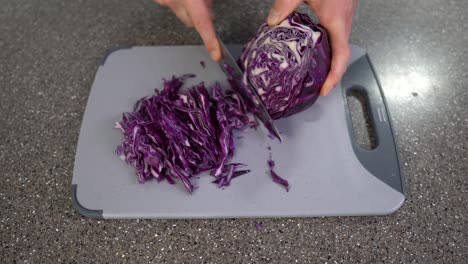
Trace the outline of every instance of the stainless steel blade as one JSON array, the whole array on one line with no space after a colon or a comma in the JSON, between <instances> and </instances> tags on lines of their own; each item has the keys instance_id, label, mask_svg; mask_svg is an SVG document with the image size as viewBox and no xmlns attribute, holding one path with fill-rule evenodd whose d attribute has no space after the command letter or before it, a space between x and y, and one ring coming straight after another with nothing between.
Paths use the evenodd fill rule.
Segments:
<instances>
[{"instance_id":1,"label":"stainless steel blade","mask_svg":"<svg viewBox=\"0 0 468 264\"><path fill-rule=\"evenodd\" d=\"M257 110L256 114L257 116L272 135L274 135L281 143L282 139L277 129L274 124L272 119L257 92L255 88L248 82L247 87L248 91L244 91L242 88L241 83L243 73L230 53L227 49L223 42L219 39L221 47L222 53L222 58L219 62L220 67L228 76L232 74L235 82L239 89L238 89L245 100L247 100L256 106ZM234 71L231 73L227 72L225 65L227 65Z\"/></svg>"}]
</instances>

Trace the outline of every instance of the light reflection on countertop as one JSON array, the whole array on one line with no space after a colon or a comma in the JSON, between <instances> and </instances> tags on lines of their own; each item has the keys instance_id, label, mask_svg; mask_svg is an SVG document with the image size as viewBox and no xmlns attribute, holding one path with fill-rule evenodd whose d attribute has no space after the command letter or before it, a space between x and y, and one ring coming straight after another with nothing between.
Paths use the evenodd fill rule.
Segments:
<instances>
[{"instance_id":1,"label":"light reflection on countertop","mask_svg":"<svg viewBox=\"0 0 468 264\"><path fill-rule=\"evenodd\" d=\"M397 74L392 75L387 77L393 81L389 85L385 86L385 94L388 99L399 101L401 104L404 101L409 101L414 98L408 95L417 96L422 96L427 97L429 92L430 86L432 82L431 78L427 74L418 72L414 70L407 73Z\"/></svg>"}]
</instances>

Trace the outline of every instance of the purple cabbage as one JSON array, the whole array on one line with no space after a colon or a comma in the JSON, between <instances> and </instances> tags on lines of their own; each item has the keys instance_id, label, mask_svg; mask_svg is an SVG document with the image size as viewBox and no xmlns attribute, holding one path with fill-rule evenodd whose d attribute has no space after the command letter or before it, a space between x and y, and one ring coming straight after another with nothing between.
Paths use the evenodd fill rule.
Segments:
<instances>
[{"instance_id":1,"label":"purple cabbage","mask_svg":"<svg viewBox=\"0 0 468 264\"><path fill-rule=\"evenodd\" d=\"M267 230L263 225L257 222L253 221L254 224L257 230L262 232L266 232Z\"/></svg>"},{"instance_id":2,"label":"purple cabbage","mask_svg":"<svg viewBox=\"0 0 468 264\"><path fill-rule=\"evenodd\" d=\"M321 88L330 69L331 54L326 30L321 26L314 23L308 15L294 12L278 25L273 27L263 24L243 49L239 62L244 73L242 82L245 84L249 82L254 86L269 112L274 119L285 117L302 111L309 107L317 100Z\"/></svg>"},{"instance_id":3,"label":"purple cabbage","mask_svg":"<svg viewBox=\"0 0 468 264\"><path fill-rule=\"evenodd\" d=\"M287 192L288 190L289 192L289 185L288 181L284 179L274 172L275 163L272 159L271 154L270 155L270 160L269 158L268 163L270 170L270 175L275 183L277 183L285 187Z\"/></svg>"},{"instance_id":4,"label":"purple cabbage","mask_svg":"<svg viewBox=\"0 0 468 264\"><path fill-rule=\"evenodd\" d=\"M124 135L121 145L117 147L116 152L120 157L135 168L139 183L144 183L153 178L160 182L165 180L172 184L178 179L182 182L188 191L192 192L194 188L191 179L202 172L210 171L219 187L228 186L232 179L249 171L235 172L242 164L235 163L230 165L229 160L233 155L235 149L233 137L233 129L244 129L257 126L255 119L248 110L244 102L238 94L231 90L223 92L218 84L208 90L203 83L190 88L185 93L180 90L185 80L195 75L184 75L178 78L174 77L170 80L165 80L162 91L155 90L155 95L143 98L137 102L133 112L123 114L122 121L116 123L115 127L120 129Z\"/></svg>"}]
</instances>

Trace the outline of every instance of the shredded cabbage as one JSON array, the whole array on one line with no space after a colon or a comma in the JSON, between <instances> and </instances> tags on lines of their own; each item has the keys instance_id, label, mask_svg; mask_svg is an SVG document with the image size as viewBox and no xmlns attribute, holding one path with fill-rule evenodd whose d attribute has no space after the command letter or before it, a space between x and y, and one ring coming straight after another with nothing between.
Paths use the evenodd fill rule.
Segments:
<instances>
[{"instance_id":1,"label":"shredded cabbage","mask_svg":"<svg viewBox=\"0 0 468 264\"><path fill-rule=\"evenodd\" d=\"M143 98L136 103L134 112L124 113L121 121L114 125L123 132L124 138L115 151L121 158L134 167L139 182L143 183L153 178L160 182L165 180L172 184L178 179L182 182L188 191L192 192L194 188L191 180L194 176L207 171L216 178L214 182L220 187L229 186L232 179L249 171L235 171L244 164L234 163L228 163L235 150L232 130L258 126L254 117L248 110L244 102L238 94L232 90L223 92L218 84L208 90L203 83L190 88L185 92L179 92L186 79L194 77L194 75L184 75L164 82L164 86L161 91L155 90L155 95Z\"/></svg>"}]
</instances>

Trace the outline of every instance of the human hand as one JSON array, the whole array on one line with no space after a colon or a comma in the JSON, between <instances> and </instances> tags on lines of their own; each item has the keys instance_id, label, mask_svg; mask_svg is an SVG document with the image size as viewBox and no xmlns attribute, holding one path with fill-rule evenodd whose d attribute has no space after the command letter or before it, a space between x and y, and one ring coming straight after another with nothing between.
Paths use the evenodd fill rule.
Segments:
<instances>
[{"instance_id":1,"label":"human hand","mask_svg":"<svg viewBox=\"0 0 468 264\"><path fill-rule=\"evenodd\" d=\"M188 27L195 28L200 35L208 52L213 60L217 61L221 59L221 54L220 45L217 38L212 20L211 8L212 0L154 0L158 3L171 9L182 22Z\"/></svg>"},{"instance_id":2,"label":"human hand","mask_svg":"<svg viewBox=\"0 0 468 264\"><path fill-rule=\"evenodd\" d=\"M279 24L303 2L310 6L317 16L321 25L328 31L331 45L332 53L331 69L320 91L321 96L326 96L338 83L342 77L346 69L350 56L349 42L348 42L351 31L353 14L358 0L275 0L266 22L271 26Z\"/></svg>"}]
</instances>

